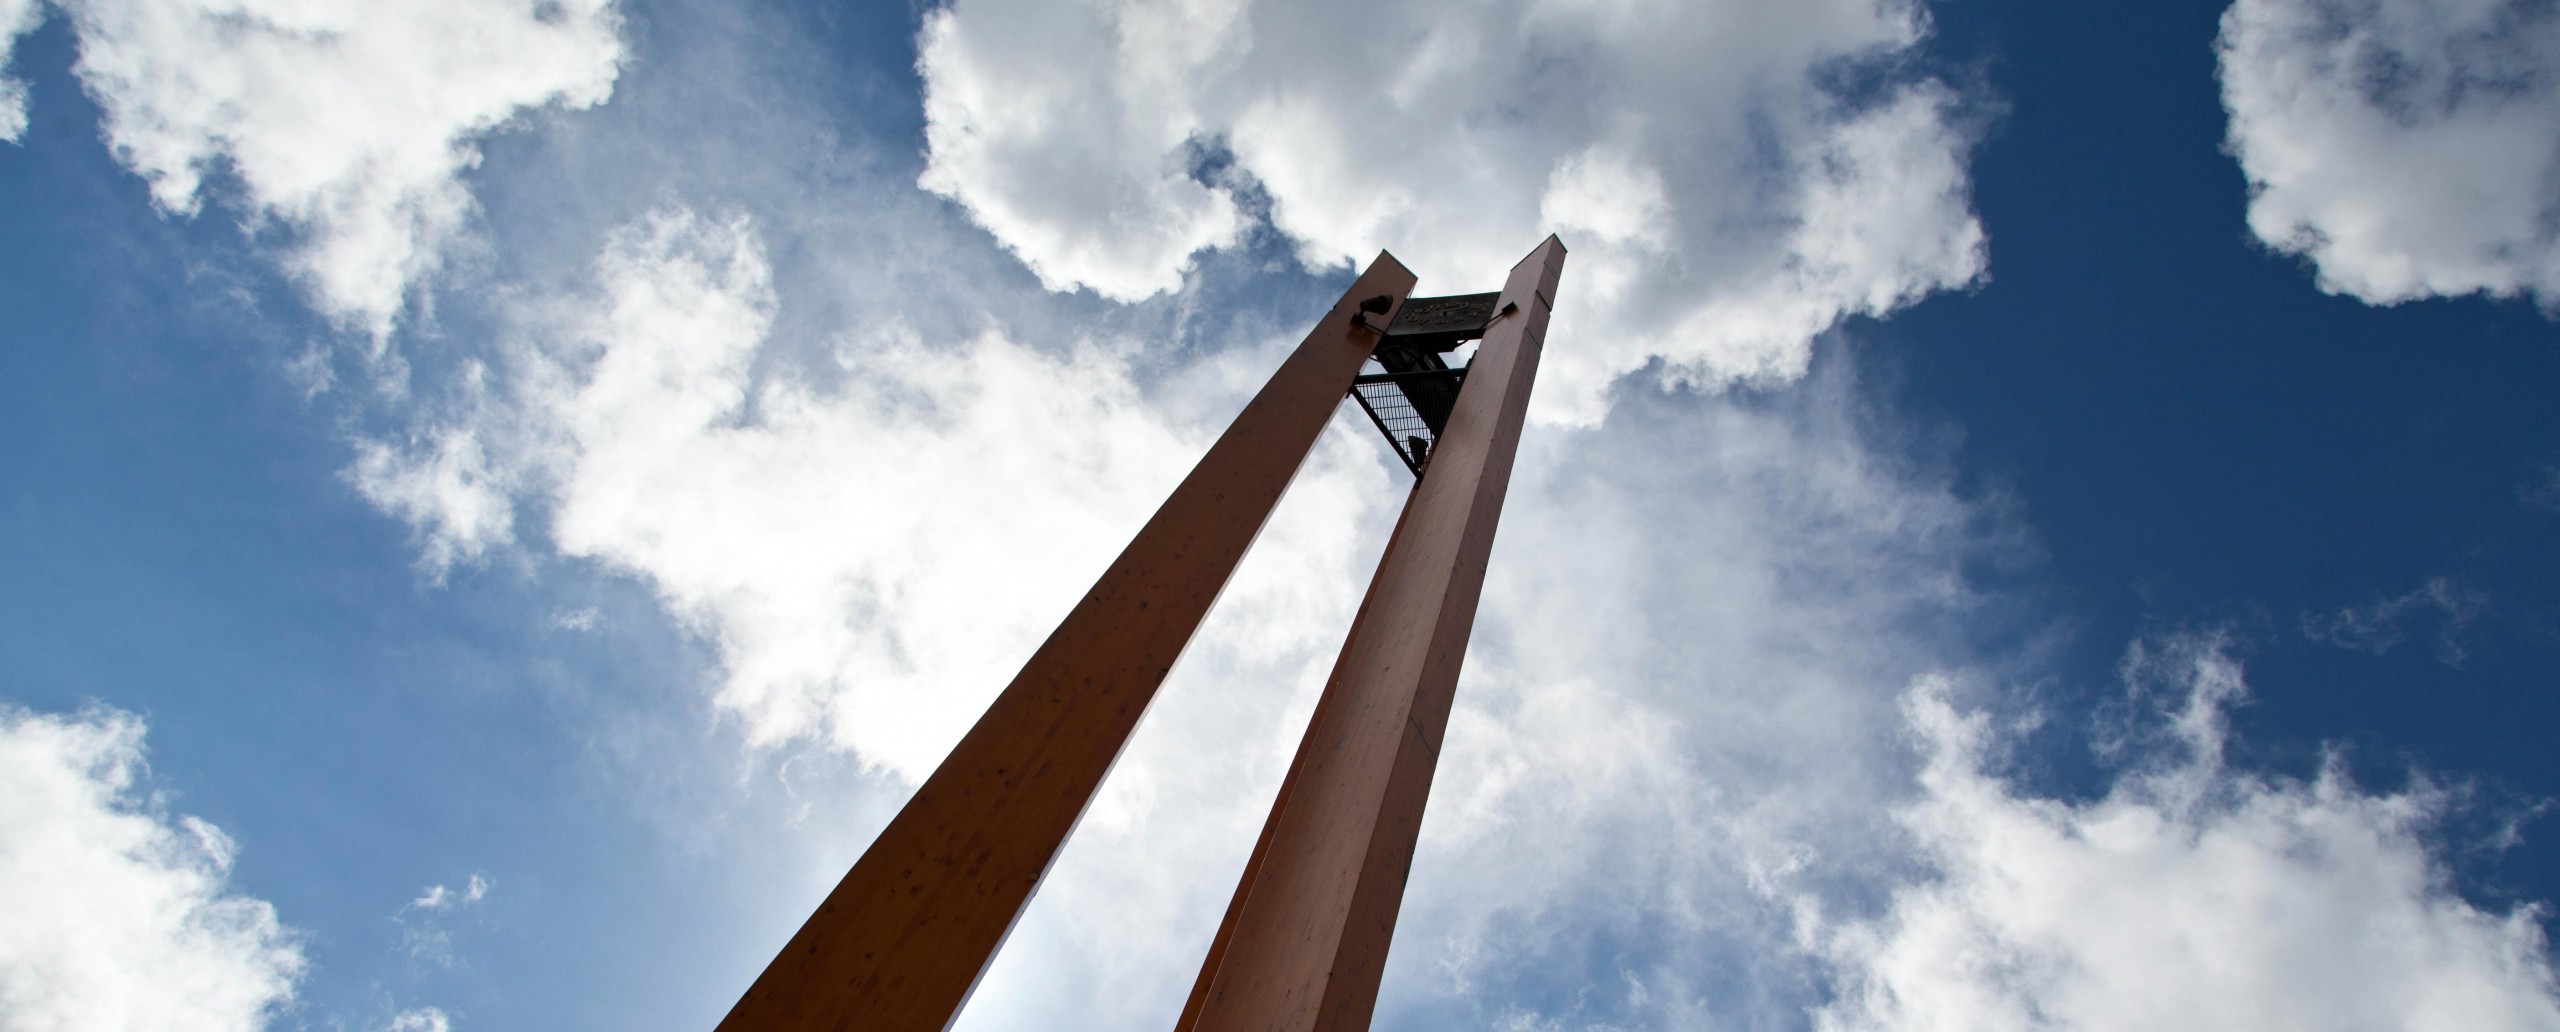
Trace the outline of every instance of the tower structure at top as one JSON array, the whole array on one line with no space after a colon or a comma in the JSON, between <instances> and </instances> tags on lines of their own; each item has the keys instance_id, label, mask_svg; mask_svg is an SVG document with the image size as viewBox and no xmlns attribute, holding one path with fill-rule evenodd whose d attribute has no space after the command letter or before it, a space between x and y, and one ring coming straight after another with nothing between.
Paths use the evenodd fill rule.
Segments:
<instances>
[{"instance_id":1,"label":"tower structure at top","mask_svg":"<svg viewBox=\"0 0 2560 1032\"><path fill-rule=\"evenodd\" d=\"M1512 269L1498 292L1415 298L1415 276L1383 251L1321 319L721 1021L720 1032L939 1032L952 1024L1149 704L1347 392L1417 479L1175 1028L1183 1032L1352 1032L1370 1021L1472 626L1566 251L1552 235ZM1472 361L1457 367L1449 359L1467 342L1478 343Z\"/></svg>"}]
</instances>

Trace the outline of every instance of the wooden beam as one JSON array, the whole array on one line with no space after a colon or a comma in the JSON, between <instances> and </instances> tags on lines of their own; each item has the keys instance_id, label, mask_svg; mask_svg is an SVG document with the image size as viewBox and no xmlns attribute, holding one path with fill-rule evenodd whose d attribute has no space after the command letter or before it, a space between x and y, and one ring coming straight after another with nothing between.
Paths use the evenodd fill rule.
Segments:
<instances>
[{"instance_id":1,"label":"wooden beam","mask_svg":"<svg viewBox=\"0 0 2560 1032\"><path fill-rule=\"evenodd\" d=\"M1383 295L1400 305L1415 277L1382 252L1297 348L717 1026L724 1032L803 1030L941 1032L955 1018L1174 664L1335 411L1379 337L1355 318L1360 302ZM1382 327L1392 312L1367 318Z\"/></svg>"},{"instance_id":2,"label":"wooden beam","mask_svg":"<svg viewBox=\"0 0 2560 1032\"><path fill-rule=\"evenodd\" d=\"M1180 1021L1177 1032L1359 1032L1369 1025L1521 431L1565 250L1552 235L1512 270L1496 318L1471 364L1449 425L1408 501Z\"/></svg>"}]
</instances>

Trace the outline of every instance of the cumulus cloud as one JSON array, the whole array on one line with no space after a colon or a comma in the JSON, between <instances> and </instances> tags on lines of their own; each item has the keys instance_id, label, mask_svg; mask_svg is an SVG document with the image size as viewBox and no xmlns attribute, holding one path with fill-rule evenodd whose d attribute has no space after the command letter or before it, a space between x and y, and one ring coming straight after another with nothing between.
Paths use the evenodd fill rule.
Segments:
<instances>
[{"instance_id":1,"label":"cumulus cloud","mask_svg":"<svg viewBox=\"0 0 2560 1032\"><path fill-rule=\"evenodd\" d=\"M1936 673L1970 686L2039 678L2032 639L1997 657L1977 651L2013 614L1974 577L2032 563L2035 549L1997 499L1969 497L1914 430L1867 406L1846 362L1824 360L1783 390L1595 392L1659 354L1672 378L1777 381L1805 372L1806 341L1849 311L1882 311L1979 272L1981 237L1966 209L1960 100L1941 86L1902 77L1852 97L1813 87L1909 52L1923 27L1904 7L1707 6L1664 22L1631 7L1543 5L1427 22L1391 9L1338 18L1206 3L1144 17L1095 5L1009 12L969 1L925 16L930 187L955 198L1048 282L1127 298L1214 279L1246 260L1216 247L1267 217L1317 266L1383 243L1430 267L1426 289L1469 289L1510 264L1542 225L1564 227L1575 247L1556 338L1542 394L1587 427L1536 427L1525 444L1381 1003L1379 1028L1791 1027L1857 1019L1858 930L1888 941L1896 903L1951 866L1900 816L1930 807L1943 749L1914 726L1905 688ZM587 266L567 288L501 305L504 334L439 401L406 409L351 476L453 563L513 548L593 562L644 583L718 656L717 710L789 768L799 748L841 749L896 783L928 772L1295 338L1301 313L1207 312L1207 290L1124 308L1016 289L984 263L997 253L964 226L910 217L907 184L742 168L731 136L667 159L760 178L741 205L662 206L573 246ZM1179 1007L1394 515L1402 477L1354 414L1320 448L1173 677L961 1019L963 1029L1164 1026ZM843 869L834 853L773 894L768 920L786 929ZM1677 78L1682 117L1571 120L1539 103L1639 114ZM1496 67L1528 47L1560 86L1530 96ZM1100 40L1137 69L1106 71L1040 41ZM1327 122L1329 90L1382 97L1370 121ZM1327 294L1319 278L1277 269L1253 288ZM756 110L803 139L827 113ZM1951 709L2000 701L1980 687L1936 697ZM1413 44L1420 61L1374 60L1381 38ZM1568 21L1531 39L1504 18ZM1275 54L1315 62L1283 83ZM811 167L872 167L831 151ZM875 812L813 798L810 813Z\"/></svg>"},{"instance_id":2,"label":"cumulus cloud","mask_svg":"<svg viewBox=\"0 0 2560 1032\"><path fill-rule=\"evenodd\" d=\"M1984 271L1985 235L1969 210L1964 103L1944 84L1900 70L1928 30L1918 4L1845 0L1775 6L1738 2L1673 5L1514 0L1493 5L1201 2L1049 3L971 0L929 13L920 43L929 154L921 185L955 200L1055 290L1083 286L1126 301L1177 288L1194 253L1233 242L1245 217L1267 217L1311 268L1334 267L1388 247L1421 273L1426 291L1486 288L1545 232L1561 232L1575 251L1537 404L1544 416L1591 422L1615 376L1659 360L1666 380L1714 384L1791 378L1804 371L1811 339L1849 314L1884 314L1930 291L1970 283Z\"/></svg>"},{"instance_id":3,"label":"cumulus cloud","mask_svg":"<svg viewBox=\"0 0 2560 1032\"><path fill-rule=\"evenodd\" d=\"M1887 806L1908 793L1917 758L1898 737L1897 687L1931 671L1981 667L1947 629L1996 614L1999 604L1957 571L2008 567L2033 552L1996 506L1961 497L1942 466L1911 457L1912 437L1866 407L1846 363L1832 362L1776 395L1628 397L1596 431L1534 430L1524 449L1412 877L1379 1027L1795 1027L1815 1002L1819 963L1798 946L1787 901L1796 892L1837 901L1875 892L1903 867Z\"/></svg>"},{"instance_id":4,"label":"cumulus cloud","mask_svg":"<svg viewBox=\"0 0 2560 1032\"><path fill-rule=\"evenodd\" d=\"M1109 553L1187 466L1191 443L1139 409L1121 362L1098 349L1063 357L1042 356L994 334L932 341L902 327L840 345L848 373L834 388L781 379L753 386L748 369L772 321L769 269L747 226L666 213L617 238L600 261L595 313L574 338L557 382L533 402L557 436L554 535L561 550L649 577L673 611L717 639L730 669L719 699L759 742L816 732L912 779L927 773L1055 618L1082 590ZM1036 516L1018 507L1025 496L1045 500Z\"/></svg>"},{"instance_id":5,"label":"cumulus cloud","mask_svg":"<svg viewBox=\"0 0 2560 1032\"><path fill-rule=\"evenodd\" d=\"M2560 310L2560 9L2527 0L2239 0L2223 16L2218 44L2224 102L2230 113L2228 144L2251 184L2248 225L2261 242L2312 262L2322 289L2379 304L2466 294L2535 298L2546 310Z\"/></svg>"},{"instance_id":6,"label":"cumulus cloud","mask_svg":"<svg viewBox=\"0 0 2560 1032\"><path fill-rule=\"evenodd\" d=\"M2238 667L2210 648L2144 650L2131 678L2164 729L2116 754L2135 770L2096 803L2039 799L1992 774L2000 726L1961 707L1953 684L1999 664L1956 645L2000 612L1963 571L2031 563L2034 551L1994 500L1967 500L1906 431L1867 408L1844 362L1780 392L1629 396L1596 428L1529 435L1381 1003L1379 1027L1993 1027L2020 1015L2061 1015L2090 1028L2149 1004L2146 979L2211 976L2197 1007L2292 1006L2307 971L2410 965L2399 981L2369 978L2352 1006L2454 1009L2530 1028L2548 1001L2548 963L2533 913L2468 910L2428 851L2440 795L2366 793L2334 771L2307 785L2225 768L2221 711L2241 696ZM1274 351L1248 348L1151 380L1106 341L1043 351L987 326L901 326L839 337L813 369L775 361L776 277L755 222L664 209L613 234L577 293L536 309L456 430L515 460L506 493L554 547L631 573L720 649L722 706L766 743L815 736L905 780L926 772L1214 431L1149 393L1171 381L1238 398ZM1177 1007L1322 679L1396 499L1379 449L1356 432L1331 436L1167 689L960 1021L964 1029L1162 1024Z\"/></svg>"},{"instance_id":7,"label":"cumulus cloud","mask_svg":"<svg viewBox=\"0 0 2560 1032\"><path fill-rule=\"evenodd\" d=\"M1820 964L1797 944L1782 886L1854 896L1899 862L1886 802L1905 792L1917 759L1898 739L1897 688L1918 673L1960 662L1931 629L1987 603L1951 574L1966 563L1999 563L2021 545L1997 518L1956 496L1938 470L1902 463L1869 437L1850 377L1818 374L1805 390L1774 398L1633 398L1596 431L1533 431L1525 446L1387 975L1377 1028L1800 1027ZM959 1022L962 1029L1162 1026L1177 1010L1299 736L1399 498L1388 485L1319 468L1299 490L1342 482L1356 507L1315 511L1315 526L1363 528L1354 547L1265 540L1195 643ZM1243 608L1264 580L1334 593ZM1374 468L1385 456L1363 426L1333 438ZM1280 520L1303 520L1308 496L1294 493Z\"/></svg>"},{"instance_id":8,"label":"cumulus cloud","mask_svg":"<svg viewBox=\"0 0 2560 1032\"><path fill-rule=\"evenodd\" d=\"M1017 76L940 76L926 100L934 162L921 181L927 189L972 200L972 210L1053 289L1093 288L1105 296L1133 301L1169 288L1193 251L1232 242L1244 223L1231 197L1191 177L1193 119L1183 112L1180 76L1198 63L1218 57L1235 11L1213 3L1100 19L1076 4L1026 4L1007 12L1006 32L966 33L946 14L929 15L922 40L928 69L951 65L1017 69ZM1129 55L1113 99L1094 104L1092 70L1055 61L1063 53ZM1131 154L1140 155L1153 166L1128 175Z\"/></svg>"},{"instance_id":9,"label":"cumulus cloud","mask_svg":"<svg viewBox=\"0 0 2560 1032\"><path fill-rule=\"evenodd\" d=\"M142 791L144 723L136 716L107 709L62 718L0 706L0 914L0 1023L14 1030L255 1030L291 1000L306 965L294 933L282 926L269 903L232 892L225 885L236 847L217 827L192 817L170 815Z\"/></svg>"},{"instance_id":10,"label":"cumulus cloud","mask_svg":"<svg viewBox=\"0 0 2560 1032\"><path fill-rule=\"evenodd\" d=\"M1897 892L1882 919L1807 930L1839 967L1843 993L1816 1020L1821 1030L1904 1029L2370 1028L2491 1030L2560 1028L2560 993L2537 907L2491 912L2457 895L2430 833L2449 800L2421 780L2400 793L2369 793L2331 761L2309 783L2231 769L2224 764L2225 710L2246 694L2239 665L2208 635L2150 644L2135 653L2135 687L2168 697L2166 748L2126 773L2102 797L2083 802L2036 798L1991 773L2001 742L1988 718L1950 705L1943 682L1923 681L1905 699L1910 727L1927 754L1922 797L1899 814L1938 876Z\"/></svg>"},{"instance_id":11,"label":"cumulus cloud","mask_svg":"<svg viewBox=\"0 0 2560 1032\"><path fill-rule=\"evenodd\" d=\"M475 140L531 107L595 105L609 96L623 53L613 0L431 0L402 3L280 0L64 0L79 39L78 76L104 112L104 136L120 160L148 182L153 200L166 212L193 215L208 196L208 182L236 184L242 214L286 231L289 268L324 313L385 340L418 279L436 270L473 208L463 175L480 162Z\"/></svg>"},{"instance_id":12,"label":"cumulus cloud","mask_svg":"<svg viewBox=\"0 0 2560 1032\"><path fill-rule=\"evenodd\" d=\"M927 773L1303 330L1304 311L1216 303L1213 293L1249 256L1196 254L1192 294L1120 309L1014 287L983 237L899 180L807 182L736 158L739 127L808 140L832 113L782 109L717 120L679 103L640 124L718 124L705 141L651 140L671 164L765 185L702 213L666 204L579 245L586 270L492 307L504 334L376 424L350 475L374 502L412 525L431 567L520 550L590 561L646 584L718 656L717 711L783 757L814 742L909 783ZM1636 392L1592 430L1539 429L1526 446L1395 962L1381 1028L1741 1013L1722 986L1756 986L1755 1014L1802 1016L1811 968L1768 884L1837 881L1892 863L1878 833L1915 760L1896 744L1895 688L1952 662L1931 623L1983 604L1955 572L2017 548L2002 525L1871 433L1848 376L1775 396ZM1289 166L1271 119L1182 144L1166 196L1088 192L1074 203L1163 205L1178 218L1152 257L1076 252L1041 270L1054 286L1137 268L1141 294L1222 227L1220 205L1280 224L1319 266L1383 242L1440 267L1439 290L1488 285L1547 224L1576 227L1566 300L1615 292L1617 313L1662 333L1697 313L1662 276L1685 267L1736 325L1697 380L1796 376L1810 336L1856 305L1899 305L1907 286L1873 269L1929 265L1960 282L1979 267L1952 93L1916 79L1848 98L1809 89L1813 63L1888 59L1916 41L1917 19L1844 4L1815 27L1794 14L1738 4L1716 14L1755 46L1688 24L1694 55L1605 10L1563 30L1559 69L1604 80L1622 48L1717 103L1602 138L1488 134L1482 163L1426 154L1397 158L1473 175L1450 186L1506 197L1480 235L1433 190L1328 230L1305 182L1385 173ZM1400 504L1405 476L1352 412L1314 455L1162 694L962 1020L970 1028L1162 1026L1178 1007ZM1554 346L1540 397L1587 395L1641 356L1600 331ZM1644 1000L1600 1016L1558 1003L1571 971L1636 968ZM1170 33L1137 47L1174 83L1218 34ZM1324 278L1287 268L1253 273L1252 292L1331 296ZM985 12L927 15L926 70ZM1104 152L1107 170L1158 127L1133 114ZM1402 90L1466 117L1447 84L1418 73ZM621 88L619 106L653 97L642 67ZM1264 55L1315 48L1255 28ZM1453 50L1431 75L1485 79ZM865 164L833 152L802 156L826 170ZM811 888L842 874L834 860L811 864ZM799 893L776 888L777 909L805 913ZM931 79L928 105L945 103L954 79ZM621 178L573 167L563 182ZM1079 227L1063 241L1121 237Z\"/></svg>"},{"instance_id":13,"label":"cumulus cloud","mask_svg":"<svg viewBox=\"0 0 2560 1032\"><path fill-rule=\"evenodd\" d=\"M752 372L774 321L772 273L752 225L666 209L618 232L598 256L590 293L565 301L516 356L508 394L477 396L463 418L419 435L417 448L367 445L353 474L367 495L420 525L429 557L470 554L507 535L517 498L533 503L544 538L566 555L594 560L652 583L675 615L717 643L728 672L717 699L761 743L818 734L905 778L922 778L1206 445L1210 433L1142 405L1126 351L1098 341L1055 354L1017 344L997 328L924 331L894 323L834 343L832 373ZM452 464L455 452L508 456L504 465Z\"/></svg>"}]
</instances>

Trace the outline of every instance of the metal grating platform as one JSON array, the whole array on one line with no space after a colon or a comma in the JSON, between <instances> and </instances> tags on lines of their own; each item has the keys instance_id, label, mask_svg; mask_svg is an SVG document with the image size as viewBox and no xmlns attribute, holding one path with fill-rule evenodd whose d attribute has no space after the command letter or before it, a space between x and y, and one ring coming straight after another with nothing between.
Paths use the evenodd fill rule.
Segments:
<instances>
[{"instance_id":1,"label":"metal grating platform","mask_svg":"<svg viewBox=\"0 0 2560 1032\"><path fill-rule=\"evenodd\" d=\"M1419 478L1427 467L1439 436L1450 420L1466 369L1449 367L1444 357L1468 341L1481 339L1492 322L1517 311L1517 305L1501 305L1499 292L1406 299L1399 308L1391 296L1374 297L1362 302L1354 324L1374 328L1365 318L1395 309L1396 314L1382 330L1372 356L1386 372L1357 376L1351 393L1406 466Z\"/></svg>"},{"instance_id":2,"label":"metal grating platform","mask_svg":"<svg viewBox=\"0 0 2560 1032\"><path fill-rule=\"evenodd\" d=\"M1445 427L1466 371L1463 367L1361 375L1353 382L1352 395L1410 470L1419 478L1428 463L1440 430Z\"/></svg>"}]
</instances>

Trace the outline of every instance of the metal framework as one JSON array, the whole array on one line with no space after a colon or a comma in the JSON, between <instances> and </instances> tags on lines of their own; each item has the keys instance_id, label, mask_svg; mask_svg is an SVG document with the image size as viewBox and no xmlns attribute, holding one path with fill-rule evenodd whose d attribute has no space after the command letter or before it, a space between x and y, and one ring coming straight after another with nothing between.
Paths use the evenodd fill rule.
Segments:
<instances>
[{"instance_id":1,"label":"metal framework","mask_svg":"<svg viewBox=\"0 0 2560 1032\"><path fill-rule=\"evenodd\" d=\"M1368 1024L1482 583L1565 251L1551 236L1494 293L1408 300L1415 277L1382 252L1299 346L718 1025L721 1030L838 1030L938 1032L953 1021L1179 655L1345 394L1354 397L1418 479L1178 1024L1178 1030L1353 1030ZM1474 361L1454 369L1440 356L1480 338ZM1358 375L1372 358L1387 372Z\"/></svg>"},{"instance_id":2,"label":"metal framework","mask_svg":"<svg viewBox=\"0 0 2560 1032\"><path fill-rule=\"evenodd\" d=\"M1499 308L1500 293L1407 299L1386 327L1373 357L1386 372L1362 375L1353 382L1353 397L1409 470L1419 477L1428 464L1433 446L1447 426L1468 369L1449 366L1443 356L1469 341L1480 339L1494 319L1510 312Z\"/></svg>"}]
</instances>

